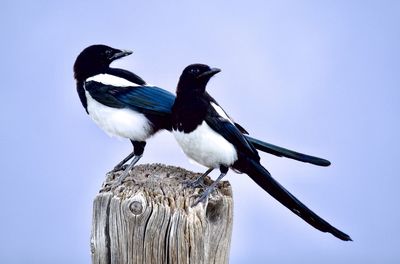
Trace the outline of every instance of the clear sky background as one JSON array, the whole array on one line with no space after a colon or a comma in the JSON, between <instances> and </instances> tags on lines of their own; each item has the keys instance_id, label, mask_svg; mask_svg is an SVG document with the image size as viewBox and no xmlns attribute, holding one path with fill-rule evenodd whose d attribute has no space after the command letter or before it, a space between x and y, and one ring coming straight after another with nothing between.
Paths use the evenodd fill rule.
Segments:
<instances>
[{"instance_id":1,"label":"clear sky background","mask_svg":"<svg viewBox=\"0 0 400 264\"><path fill-rule=\"evenodd\" d=\"M72 70L73 62L81 50L90 44L103 43L118 48L134 50L134 54L114 64L137 73L150 83L174 92L179 75L184 67L196 61L223 69L209 84L208 90L232 116L254 136L279 145L327 158L333 163L329 168L323 168L263 154L262 162L279 182L322 217L351 236L355 242L344 242L314 229L274 200L247 177L230 172L226 178L233 185L235 206L233 235L230 261L236 263L400 263L400 224L399 125L400 103L400 1L120 1L30 1L4 0L0 12L1 96L0 113L1 135L0 140L1 166L0 255L1 263L90 263L89 241L91 224L92 202L106 174L131 148L129 141L110 138L92 122L83 109L76 93ZM164 132L149 140L142 163L162 162L198 171L205 170L189 163L171 135Z\"/></svg>"}]
</instances>

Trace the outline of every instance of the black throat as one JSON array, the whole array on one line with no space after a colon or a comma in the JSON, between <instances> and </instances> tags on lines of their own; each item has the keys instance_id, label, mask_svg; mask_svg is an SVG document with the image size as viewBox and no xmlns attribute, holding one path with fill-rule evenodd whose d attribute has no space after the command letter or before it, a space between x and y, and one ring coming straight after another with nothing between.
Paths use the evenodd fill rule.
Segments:
<instances>
[{"instance_id":1,"label":"black throat","mask_svg":"<svg viewBox=\"0 0 400 264\"><path fill-rule=\"evenodd\" d=\"M177 96L175 100L174 104L172 108L172 126L174 130L182 131L186 133L189 133L193 131L205 120L210 104L209 100L205 97L204 92L200 92L196 90L185 90L183 91L177 91Z\"/></svg>"}]
</instances>

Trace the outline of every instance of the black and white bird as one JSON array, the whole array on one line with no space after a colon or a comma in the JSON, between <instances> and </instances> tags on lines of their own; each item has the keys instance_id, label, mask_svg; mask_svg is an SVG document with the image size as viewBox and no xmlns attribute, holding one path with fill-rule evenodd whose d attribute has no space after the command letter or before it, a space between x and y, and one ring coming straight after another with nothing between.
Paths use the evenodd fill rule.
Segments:
<instances>
[{"instance_id":1,"label":"black and white bird","mask_svg":"<svg viewBox=\"0 0 400 264\"><path fill-rule=\"evenodd\" d=\"M113 61L132 54L131 51L117 49L104 45L93 45L84 49L78 56L74 65L74 76L76 80L77 90L82 104L86 111L97 125L110 135L129 139L133 146L133 151L119 163L115 167L113 171L121 169L122 165L133 158L131 162L114 185L116 186L121 183L128 174L130 169L136 164L143 154L147 139L163 128L171 131L171 119L170 121L171 108L175 99L174 94L157 87L147 85L145 81L134 73L123 69L111 68L110 65Z\"/></svg>"},{"instance_id":2,"label":"black and white bird","mask_svg":"<svg viewBox=\"0 0 400 264\"><path fill-rule=\"evenodd\" d=\"M221 70L201 64L194 64L186 67L180 77L176 92L176 98L172 110L172 129L174 136L186 155L191 159L211 169L218 168L221 173L215 182L207 188L199 199L195 202L194 206L205 199L214 189L217 184L227 173L230 168L248 175L262 188L278 201L315 228L323 232L329 232L339 239L347 241L352 240L349 236L331 225L309 209L274 179L270 174L260 163L260 158L257 151L254 147L219 106L214 102L206 92L206 86L211 77Z\"/></svg>"},{"instance_id":3,"label":"black and white bird","mask_svg":"<svg viewBox=\"0 0 400 264\"><path fill-rule=\"evenodd\" d=\"M98 126L111 135L129 139L133 146L133 151L114 167L113 171L121 169L124 164L133 158L131 162L122 175L116 185L120 183L127 176L130 169L136 164L143 154L147 139L161 129L171 130L171 108L175 99L175 95L158 87L148 85L141 77L127 70L109 67L112 62L131 54L131 51L121 50L104 45L93 45L84 49L78 56L74 65L74 73L78 95L85 110ZM245 135L254 147L260 150L277 156L284 157L320 166L330 166L330 161L280 147ZM211 102L220 109L222 115L226 114L214 99L207 94ZM248 134L243 127L236 123L236 127L244 134ZM192 184L200 183L200 179Z\"/></svg>"}]
</instances>

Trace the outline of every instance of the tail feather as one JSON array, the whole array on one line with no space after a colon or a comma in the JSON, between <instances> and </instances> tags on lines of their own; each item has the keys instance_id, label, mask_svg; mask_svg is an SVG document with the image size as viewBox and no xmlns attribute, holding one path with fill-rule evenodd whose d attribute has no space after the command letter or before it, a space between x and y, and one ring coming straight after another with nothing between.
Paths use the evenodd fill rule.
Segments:
<instances>
[{"instance_id":1,"label":"tail feather","mask_svg":"<svg viewBox=\"0 0 400 264\"><path fill-rule=\"evenodd\" d=\"M328 232L340 239L346 241L352 241L350 236L339 230L331 225L308 208L274 179L272 177L270 173L257 161L249 159L245 159L245 164L238 165L245 169L239 168L240 171L244 172L250 176L256 183L273 197L286 207L305 221L317 229L323 232Z\"/></svg>"},{"instance_id":2,"label":"tail feather","mask_svg":"<svg viewBox=\"0 0 400 264\"><path fill-rule=\"evenodd\" d=\"M244 135L249 142L257 149L264 152L281 157L284 157L304 162L320 166L328 166L331 164L328 160L321 158L301 153L294 151L281 147L265 142L249 136L248 135Z\"/></svg>"}]
</instances>

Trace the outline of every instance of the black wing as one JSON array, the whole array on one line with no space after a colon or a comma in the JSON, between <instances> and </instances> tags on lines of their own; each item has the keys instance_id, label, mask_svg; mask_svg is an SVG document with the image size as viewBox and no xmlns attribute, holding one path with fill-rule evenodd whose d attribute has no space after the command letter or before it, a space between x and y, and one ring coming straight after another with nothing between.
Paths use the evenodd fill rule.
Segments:
<instances>
[{"instance_id":1,"label":"black wing","mask_svg":"<svg viewBox=\"0 0 400 264\"><path fill-rule=\"evenodd\" d=\"M233 121L233 120L226 112L218 103L208 92L205 92L205 98L206 98L211 102L212 102L221 108L224 112L234 124L239 130L242 134L249 134L241 125Z\"/></svg>"},{"instance_id":2,"label":"black wing","mask_svg":"<svg viewBox=\"0 0 400 264\"><path fill-rule=\"evenodd\" d=\"M145 114L158 115L162 116L171 114L171 108L176 97L171 93L158 87L152 86L133 86L123 87L108 85L93 81L90 81L85 84L85 88L95 100L105 105L116 108L128 108Z\"/></svg>"},{"instance_id":3,"label":"black wing","mask_svg":"<svg viewBox=\"0 0 400 264\"><path fill-rule=\"evenodd\" d=\"M254 159L258 160L260 159L257 151L247 140L243 135L241 131L230 121L220 116L215 110L215 109L210 106L208 109L208 112L205 119L206 123L216 132L222 136L228 141L235 146L236 150Z\"/></svg>"}]
</instances>

